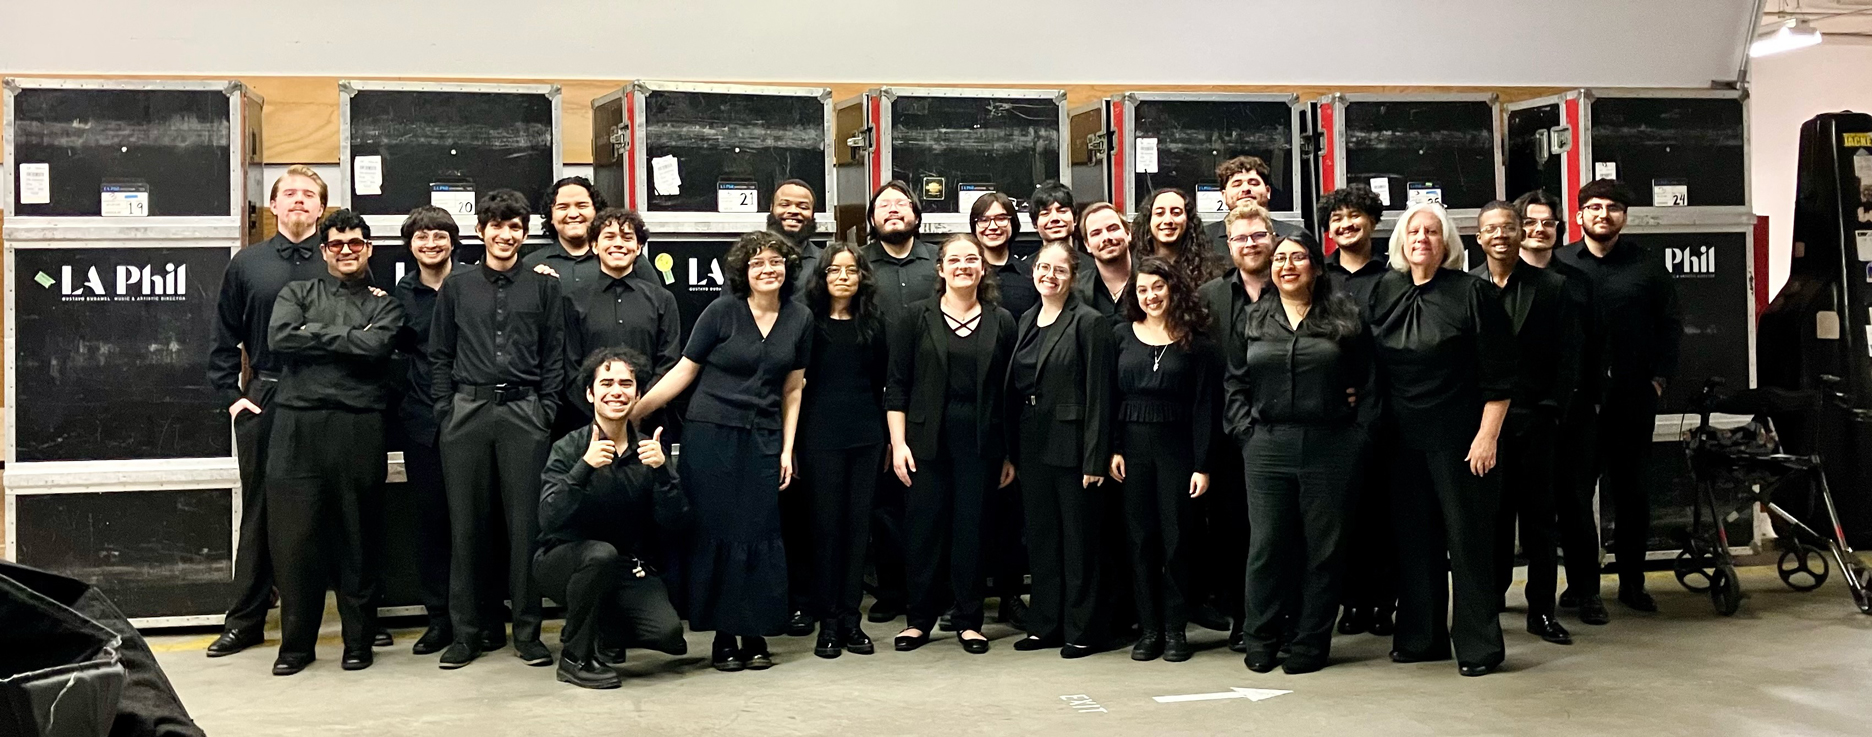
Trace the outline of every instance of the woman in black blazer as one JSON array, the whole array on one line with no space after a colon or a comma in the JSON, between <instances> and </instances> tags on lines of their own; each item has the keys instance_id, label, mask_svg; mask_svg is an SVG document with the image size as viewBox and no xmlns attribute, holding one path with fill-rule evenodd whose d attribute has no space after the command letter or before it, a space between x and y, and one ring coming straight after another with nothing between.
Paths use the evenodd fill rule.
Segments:
<instances>
[{"instance_id":1,"label":"woman in black blazer","mask_svg":"<svg viewBox=\"0 0 1872 737\"><path fill-rule=\"evenodd\" d=\"M1014 481L1014 466L1007 460L1003 418L1005 381L1016 338L1013 316L996 305L998 295L993 280L985 277L985 251L972 235L954 235L944 242L937 253L937 296L908 305L889 334L890 358L885 400L894 472L907 489L905 515L911 604L906 628L894 639L895 649L908 652L924 645L946 608L966 652L981 654L990 649L982 628L983 591L981 562L983 519L987 494ZM948 584L936 579L947 563Z\"/></svg>"},{"instance_id":2,"label":"woman in black blazer","mask_svg":"<svg viewBox=\"0 0 1872 737\"><path fill-rule=\"evenodd\" d=\"M1026 538L1032 575L1032 600L1024 621L1028 636L1015 644L1016 650L1029 651L1060 646L1061 657L1074 658L1090 654L1106 631L1098 614L1100 501L1098 493L1107 462L1112 348L1109 324L1096 310L1080 301L1073 290L1075 255L1067 241L1045 245L1032 257L1033 284L1041 300L1021 317L1008 382L1009 425L1026 513Z\"/></svg>"}]
</instances>

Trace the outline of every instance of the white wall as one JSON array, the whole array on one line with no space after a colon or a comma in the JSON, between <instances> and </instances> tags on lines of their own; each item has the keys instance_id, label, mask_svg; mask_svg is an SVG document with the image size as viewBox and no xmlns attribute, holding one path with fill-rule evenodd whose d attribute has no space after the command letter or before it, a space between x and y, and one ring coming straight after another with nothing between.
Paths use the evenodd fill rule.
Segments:
<instances>
[{"instance_id":1,"label":"white wall","mask_svg":"<svg viewBox=\"0 0 1872 737\"><path fill-rule=\"evenodd\" d=\"M1736 77L1741 43L1755 27L1754 0L1034 0L988 3L929 0L453 0L326 0L292 3L261 0L7 0L0 23L12 31L0 45L0 73L351 75L845 82L849 81L1166 84L1325 84L1633 86L1704 86Z\"/></svg>"},{"instance_id":2,"label":"white wall","mask_svg":"<svg viewBox=\"0 0 1872 737\"><path fill-rule=\"evenodd\" d=\"M1777 293L1786 280L1791 259L1792 217L1797 174L1800 125L1818 113L1849 110L1872 113L1872 49L1872 45L1828 40L1820 46L1754 60L1750 98L1752 203L1756 212L1770 216L1770 294Z\"/></svg>"}]
</instances>

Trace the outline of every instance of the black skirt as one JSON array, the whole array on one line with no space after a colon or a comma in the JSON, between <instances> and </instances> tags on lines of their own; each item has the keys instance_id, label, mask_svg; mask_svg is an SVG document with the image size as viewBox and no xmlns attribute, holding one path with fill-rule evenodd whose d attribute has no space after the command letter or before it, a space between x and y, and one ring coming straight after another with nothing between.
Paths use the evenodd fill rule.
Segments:
<instances>
[{"instance_id":1,"label":"black skirt","mask_svg":"<svg viewBox=\"0 0 1872 737\"><path fill-rule=\"evenodd\" d=\"M687 426L680 460L682 485L695 513L686 573L690 629L742 636L777 636L783 633L788 619L788 573L779 512L779 432L739 427L692 421Z\"/></svg>"}]
</instances>

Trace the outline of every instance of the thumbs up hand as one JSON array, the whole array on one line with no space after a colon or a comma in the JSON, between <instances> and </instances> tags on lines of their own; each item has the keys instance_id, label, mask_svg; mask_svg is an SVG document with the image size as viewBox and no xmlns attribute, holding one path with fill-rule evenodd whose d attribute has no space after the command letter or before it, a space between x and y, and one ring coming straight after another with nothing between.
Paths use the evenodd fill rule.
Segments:
<instances>
[{"instance_id":1,"label":"thumbs up hand","mask_svg":"<svg viewBox=\"0 0 1872 737\"><path fill-rule=\"evenodd\" d=\"M658 426L653 433L652 438L641 440L638 444L637 450L639 459L646 467L653 468L661 467L666 461L666 456L659 438L663 428Z\"/></svg>"}]
</instances>

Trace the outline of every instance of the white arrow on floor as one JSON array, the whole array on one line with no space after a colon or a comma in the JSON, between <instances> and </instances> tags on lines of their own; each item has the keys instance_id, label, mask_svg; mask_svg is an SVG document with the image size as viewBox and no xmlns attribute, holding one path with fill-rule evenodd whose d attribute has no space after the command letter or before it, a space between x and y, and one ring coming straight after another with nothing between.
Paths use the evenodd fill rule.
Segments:
<instances>
[{"instance_id":1,"label":"white arrow on floor","mask_svg":"<svg viewBox=\"0 0 1872 737\"><path fill-rule=\"evenodd\" d=\"M1173 703L1231 699L1246 699L1257 702L1293 692L1289 690L1261 689L1233 687L1227 692L1158 696L1152 698L1159 703Z\"/></svg>"}]
</instances>

